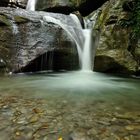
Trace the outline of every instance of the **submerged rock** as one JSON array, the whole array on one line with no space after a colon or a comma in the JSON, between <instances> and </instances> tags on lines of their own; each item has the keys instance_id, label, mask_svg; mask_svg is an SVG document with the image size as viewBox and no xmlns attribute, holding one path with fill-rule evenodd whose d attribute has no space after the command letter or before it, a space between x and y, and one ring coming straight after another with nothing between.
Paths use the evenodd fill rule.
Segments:
<instances>
[{"instance_id":1,"label":"submerged rock","mask_svg":"<svg viewBox=\"0 0 140 140\"><path fill-rule=\"evenodd\" d=\"M59 14L50 13L42 12L29 12L25 10L19 9L5 8L1 8L0 11L0 56L6 64L7 71L18 72L28 72L46 70L50 69L57 70L63 70L61 69L69 70L73 70L79 68L78 56L76 46L74 41L62 27L50 21L48 21L43 17L48 16L58 19L62 21L62 24L67 24L68 28L71 28L77 34L81 34L81 31L77 28L73 27L75 23L70 16Z\"/></svg>"}]
</instances>

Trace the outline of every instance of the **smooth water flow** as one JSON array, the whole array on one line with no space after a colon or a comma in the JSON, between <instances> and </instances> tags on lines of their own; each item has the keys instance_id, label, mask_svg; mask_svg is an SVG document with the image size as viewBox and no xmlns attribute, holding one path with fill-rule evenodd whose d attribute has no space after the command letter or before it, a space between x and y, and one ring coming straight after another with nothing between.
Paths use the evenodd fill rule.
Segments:
<instances>
[{"instance_id":1,"label":"smooth water flow","mask_svg":"<svg viewBox=\"0 0 140 140\"><path fill-rule=\"evenodd\" d=\"M27 7L26 5L26 10L35 11L36 0L28 0Z\"/></svg>"},{"instance_id":2,"label":"smooth water flow","mask_svg":"<svg viewBox=\"0 0 140 140\"><path fill-rule=\"evenodd\" d=\"M54 23L58 25L67 32L67 34L73 39L76 44L78 52L79 58L81 69L83 71L92 71L92 67L91 52L92 42L91 44L92 30L90 29L82 29L81 23L80 22L77 16L73 14L70 14L70 16L75 23L77 27L76 27L79 31L80 29L82 34L83 32L84 40L81 39L83 38L81 38L76 34L76 30L75 27L71 26L69 26L61 22L60 20L50 16L44 16L43 19L44 21Z\"/></svg>"},{"instance_id":3,"label":"smooth water flow","mask_svg":"<svg viewBox=\"0 0 140 140\"><path fill-rule=\"evenodd\" d=\"M70 17L74 20L77 25L78 28L82 29L81 23L80 22L78 18L75 14L70 14Z\"/></svg>"},{"instance_id":4,"label":"smooth water flow","mask_svg":"<svg viewBox=\"0 0 140 140\"><path fill-rule=\"evenodd\" d=\"M84 28L83 33L85 37L85 41L83 49L82 60L82 71L92 71L92 63L91 56L91 52L92 40L91 42L92 38L91 40L92 34L92 30L90 29L85 29Z\"/></svg>"},{"instance_id":5,"label":"smooth water flow","mask_svg":"<svg viewBox=\"0 0 140 140\"><path fill-rule=\"evenodd\" d=\"M67 33L76 44L79 57L80 64L82 61L82 50L81 45L83 44L83 40L79 40L81 39L77 36L76 31L75 29L74 31L74 28L65 24L63 24L60 20L50 16L44 16L43 19L44 21L53 23L58 25L67 32Z\"/></svg>"},{"instance_id":6,"label":"smooth water flow","mask_svg":"<svg viewBox=\"0 0 140 140\"><path fill-rule=\"evenodd\" d=\"M19 33L18 27L16 23L15 24L15 19L12 17L13 18L8 21L10 22L12 29L12 33L15 35Z\"/></svg>"}]
</instances>

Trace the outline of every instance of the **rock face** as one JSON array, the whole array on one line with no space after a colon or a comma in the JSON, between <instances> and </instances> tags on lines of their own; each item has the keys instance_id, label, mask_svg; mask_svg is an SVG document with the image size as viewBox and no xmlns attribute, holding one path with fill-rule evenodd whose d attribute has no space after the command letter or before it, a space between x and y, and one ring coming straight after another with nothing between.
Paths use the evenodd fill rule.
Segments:
<instances>
[{"instance_id":1,"label":"rock face","mask_svg":"<svg viewBox=\"0 0 140 140\"><path fill-rule=\"evenodd\" d=\"M78 69L79 67L78 56L76 47L75 43L69 35L58 25L51 22L47 22L44 18L44 16L50 16L62 20L64 24L68 24L69 28L73 28L74 23L70 17L71 16L66 16L61 14L57 14L42 12L29 12L25 10L19 9L5 8L1 8L0 11L0 65L0 69L4 69L7 72L23 72L36 71L52 69L55 70L63 70L61 69L69 70ZM75 28L80 35L82 33Z\"/></svg>"},{"instance_id":2,"label":"rock face","mask_svg":"<svg viewBox=\"0 0 140 140\"><path fill-rule=\"evenodd\" d=\"M9 0L1 0L0 2L0 6L4 7L8 6Z\"/></svg>"},{"instance_id":3,"label":"rock face","mask_svg":"<svg viewBox=\"0 0 140 140\"><path fill-rule=\"evenodd\" d=\"M47 11L59 13L63 13L68 14L75 11L80 11L80 13L84 16L88 15L89 14L93 11L100 7L103 3L107 1L108 0L38 0L36 4L36 9L40 11Z\"/></svg>"},{"instance_id":4,"label":"rock face","mask_svg":"<svg viewBox=\"0 0 140 140\"><path fill-rule=\"evenodd\" d=\"M100 37L98 46L95 59L95 68L94 66L95 71L106 72L118 73L133 74L139 73L140 67L140 52L138 40L134 42L131 38L131 28L125 28L120 25L121 21L125 19L128 19L130 15L130 10L129 12L125 10L124 9L124 1L120 0L110 0L112 1L108 2L102 6L98 19L96 23L95 29L99 31L100 35L99 37Z\"/></svg>"},{"instance_id":5,"label":"rock face","mask_svg":"<svg viewBox=\"0 0 140 140\"><path fill-rule=\"evenodd\" d=\"M11 3L11 5L9 6L16 7L17 7L25 9L27 4L28 0L12 0Z\"/></svg>"},{"instance_id":6,"label":"rock face","mask_svg":"<svg viewBox=\"0 0 140 140\"><path fill-rule=\"evenodd\" d=\"M29 0L1 0L0 3L0 7L8 7L6 6L12 7L16 7L14 8L19 7L25 9L27 4L27 1Z\"/></svg>"}]
</instances>

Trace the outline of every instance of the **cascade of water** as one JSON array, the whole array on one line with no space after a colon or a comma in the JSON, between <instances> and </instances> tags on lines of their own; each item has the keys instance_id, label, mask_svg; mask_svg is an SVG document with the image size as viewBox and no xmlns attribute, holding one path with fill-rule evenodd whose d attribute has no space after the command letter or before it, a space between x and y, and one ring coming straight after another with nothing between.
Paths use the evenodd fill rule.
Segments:
<instances>
[{"instance_id":1,"label":"cascade of water","mask_svg":"<svg viewBox=\"0 0 140 140\"><path fill-rule=\"evenodd\" d=\"M82 39L76 34L75 33L74 28L67 25L61 22L60 20L50 16L44 16L43 19L45 21L54 23L58 25L67 32L67 33L75 42L76 43L79 57L81 68L82 71L92 71L93 66L91 65L93 64L91 56L92 37L92 29L82 29L81 23L80 22L77 16L73 14L70 14L70 16L77 26L77 27L80 31L81 29L83 33L85 40L84 38L84 43L80 40L78 39ZM92 26L90 28L94 26L96 18L97 18L97 13L95 17L94 15L93 21L94 19L94 22L92 22Z\"/></svg>"},{"instance_id":2,"label":"cascade of water","mask_svg":"<svg viewBox=\"0 0 140 140\"><path fill-rule=\"evenodd\" d=\"M85 37L85 39L82 55L82 66L81 70L84 71L92 71L93 67L92 56L91 54L95 55L96 54L92 51L94 49L95 52L95 48L92 48L92 50L91 50L92 44L93 46L92 39L92 29L94 28L98 15L99 11L97 11L91 18L86 20L85 23L85 25L86 29L83 29L83 33ZM93 47L95 47L94 45Z\"/></svg>"},{"instance_id":3,"label":"cascade of water","mask_svg":"<svg viewBox=\"0 0 140 140\"><path fill-rule=\"evenodd\" d=\"M82 60L82 48L81 47L83 43L81 42L84 40L79 40L79 38L76 33L74 29L73 28L73 27L68 26L65 24L64 24L59 20L53 17L49 16L44 16L43 19L44 21L53 23L58 25L67 32L68 35L74 40L76 44L79 57L80 64L81 66Z\"/></svg>"},{"instance_id":4,"label":"cascade of water","mask_svg":"<svg viewBox=\"0 0 140 140\"><path fill-rule=\"evenodd\" d=\"M70 17L74 20L77 25L78 28L82 29L81 23L80 22L78 18L75 14L70 14Z\"/></svg>"},{"instance_id":5,"label":"cascade of water","mask_svg":"<svg viewBox=\"0 0 140 140\"><path fill-rule=\"evenodd\" d=\"M92 63L91 56L91 52L92 38L91 40L92 34L92 30L90 29L82 29L81 23L80 22L78 18L75 14L70 14L70 15L75 22L79 28L81 28L82 31L85 38L82 48L84 49L82 49L81 58L81 70L84 71L92 71Z\"/></svg>"},{"instance_id":6,"label":"cascade of water","mask_svg":"<svg viewBox=\"0 0 140 140\"><path fill-rule=\"evenodd\" d=\"M92 38L92 30L90 29L83 29L83 33L85 37L84 48L83 46L82 60L82 69L81 67L82 71L92 71L92 67L91 52Z\"/></svg>"},{"instance_id":7,"label":"cascade of water","mask_svg":"<svg viewBox=\"0 0 140 140\"><path fill-rule=\"evenodd\" d=\"M26 10L35 11L36 0L28 0L27 7L26 5Z\"/></svg>"},{"instance_id":8,"label":"cascade of water","mask_svg":"<svg viewBox=\"0 0 140 140\"><path fill-rule=\"evenodd\" d=\"M14 18L12 16L12 19L8 21L11 23L12 29L12 33L15 35L19 33L18 27L16 23L15 22Z\"/></svg>"}]
</instances>

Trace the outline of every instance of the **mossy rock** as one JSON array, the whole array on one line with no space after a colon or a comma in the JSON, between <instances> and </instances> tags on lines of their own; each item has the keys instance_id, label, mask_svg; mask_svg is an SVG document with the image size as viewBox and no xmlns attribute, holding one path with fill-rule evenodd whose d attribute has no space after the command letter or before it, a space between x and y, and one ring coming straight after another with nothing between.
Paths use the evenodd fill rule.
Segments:
<instances>
[{"instance_id":1,"label":"mossy rock","mask_svg":"<svg viewBox=\"0 0 140 140\"><path fill-rule=\"evenodd\" d=\"M29 21L29 19L19 16L14 16L15 23L25 23Z\"/></svg>"},{"instance_id":2,"label":"mossy rock","mask_svg":"<svg viewBox=\"0 0 140 140\"><path fill-rule=\"evenodd\" d=\"M11 25L10 21L6 15L4 15L0 14L0 25L11 26Z\"/></svg>"}]
</instances>

